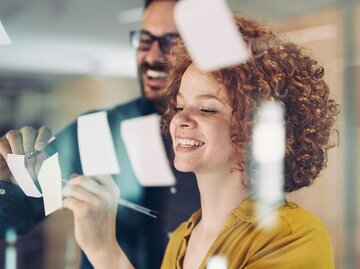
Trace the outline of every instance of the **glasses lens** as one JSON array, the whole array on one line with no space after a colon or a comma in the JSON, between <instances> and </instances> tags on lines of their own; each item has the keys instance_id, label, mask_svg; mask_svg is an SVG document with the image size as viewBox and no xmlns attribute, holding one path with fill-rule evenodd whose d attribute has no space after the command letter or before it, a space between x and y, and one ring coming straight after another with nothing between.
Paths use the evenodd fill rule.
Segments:
<instances>
[{"instance_id":1,"label":"glasses lens","mask_svg":"<svg viewBox=\"0 0 360 269\"><path fill-rule=\"evenodd\" d=\"M138 45L137 49L142 50L149 50L151 46L155 39L152 35L146 32L139 32L138 37Z\"/></svg>"},{"instance_id":2,"label":"glasses lens","mask_svg":"<svg viewBox=\"0 0 360 269\"><path fill-rule=\"evenodd\" d=\"M130 42L132 47L136 49L145 50L149 49L154 39L153 38L151 35L145 32L136 31L132 31L130 34Z\"/></svg>"},{"instance_id":3,"label":"glasses lens","mask_svg":"<svg viewBox=\"0 0 360 269\"><path fill-rule=\"evenodd\" d=\"M179 35L175 33L166 34L166 35L160 37L156 37L145 31L132 31L130 34L130 38L131 46L136 49L145 51L150 49L151 46L154 41L157 40L159 41L159 45L162 52L168 54L171 48L176 42L179 37Z\"/></svg>"},{"instance_id":4,"label":"glasses lens","mask_svg":"<svg viewBox=\"0 0 360 269\"><path fill-rule=\"evenodd\" d=\"M177 34L171 33L173 34L167 34L161 37L160 41L160 45L163 52L165 53L169 53L172 47L176 42L179 37L179 35Z\"/></svg>"},{"instance_id":5,"label":"glasses lens","mask_svg":"<svg viewBox=\"0 0 360 269\"><path fill-rule=\"evenodd\" d=\"M131 31L130 34L130 43L133 48L137 49L139 46L139 32L135 31Z\"/></svg>"}]
</instances>

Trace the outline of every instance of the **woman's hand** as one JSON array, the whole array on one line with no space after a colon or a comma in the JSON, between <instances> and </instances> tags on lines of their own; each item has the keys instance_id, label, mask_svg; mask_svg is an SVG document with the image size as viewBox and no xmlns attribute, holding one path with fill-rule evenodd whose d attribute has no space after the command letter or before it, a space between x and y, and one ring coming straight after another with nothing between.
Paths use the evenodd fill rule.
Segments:
<instances>
[{"instance_id":1,"label":"woman's hand","mask_svg":"<svg viewBox=\"0 0 360 269\"><path fill-rule=\"evenodd\" d=\"M120 195L120 190L116 184L110 176L86 177L88 176L76 176L71 179L63 189L63 193L64 199L63 204L64 208L70 209L73 213L74 217L75 231L75 237L78 244L85 253L92 264L96 269L103 268L132 268L131 264L120 248L116 240L116 217L118 202Z\"/></svg>"}]
</instances>

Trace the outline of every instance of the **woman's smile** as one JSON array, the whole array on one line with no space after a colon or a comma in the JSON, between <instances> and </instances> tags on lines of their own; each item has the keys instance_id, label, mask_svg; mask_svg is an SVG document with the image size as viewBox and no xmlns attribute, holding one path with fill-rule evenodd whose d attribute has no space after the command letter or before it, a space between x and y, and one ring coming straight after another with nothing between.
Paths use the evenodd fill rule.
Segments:
<instances>
[{"instance_id":1,"label":"woman's smile","mask_svg":"<svg viewBox=\"0 0 360 269\"><path fill-rule=\"evenodd\" d=\"M178 137L176 140L175 147L175 151L176 153L191 152L196 150L203 146L205 143L196 139L190 138L182 138Z\"/></svg>"}]
</instances>

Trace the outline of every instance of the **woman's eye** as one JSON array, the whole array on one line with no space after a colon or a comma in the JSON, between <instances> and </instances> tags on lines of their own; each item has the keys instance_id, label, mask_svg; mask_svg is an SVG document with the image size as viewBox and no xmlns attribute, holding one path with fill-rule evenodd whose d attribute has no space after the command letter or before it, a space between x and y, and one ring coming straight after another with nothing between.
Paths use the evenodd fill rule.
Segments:
<instances>
[{"instance_id":1,"label":"woman's eye","mask_svg":"<svg viewBox=\"0 0 360 269\"><path fill-rule=\"evenodd\" d=\"M213 114L217 113L217 110L213 109L200 109L200 113L205 114Z\"/></svg>"},{"instance_id":2,"label":"woman's eye","mask_svg":"<svg viewBox=\"0 0 360 269\"><path fill-rule=\"evenodd\" d=\"M177 107L173 110L175 110L175 112L179 112L183 111L183 108L181 107Z\"/></svg>"}]
</instances>

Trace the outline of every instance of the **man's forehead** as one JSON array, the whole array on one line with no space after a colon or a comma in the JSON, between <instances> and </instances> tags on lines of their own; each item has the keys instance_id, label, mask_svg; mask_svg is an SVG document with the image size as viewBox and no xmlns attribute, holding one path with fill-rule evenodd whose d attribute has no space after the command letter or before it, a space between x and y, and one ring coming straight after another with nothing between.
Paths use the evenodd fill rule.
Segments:
<instances>
[{"instance_id":1,"label":"man's forehead","mask_svg":"<svg viewBox=\"0 0 360 269\"><path fill-rule=\"evenodd\" d=\"M151 2L151 3L146 10L144 14L143 19L141 26L141 30L146 30L150 32L155 35L164 35L162 34L177 32L175 24L173 18L173 13L174 7L177 1L171 0L159 0Z\"/></svg>"}]
</instances>

